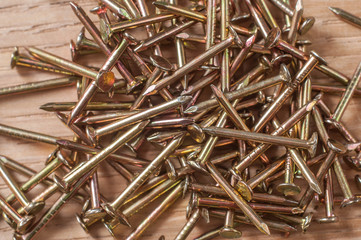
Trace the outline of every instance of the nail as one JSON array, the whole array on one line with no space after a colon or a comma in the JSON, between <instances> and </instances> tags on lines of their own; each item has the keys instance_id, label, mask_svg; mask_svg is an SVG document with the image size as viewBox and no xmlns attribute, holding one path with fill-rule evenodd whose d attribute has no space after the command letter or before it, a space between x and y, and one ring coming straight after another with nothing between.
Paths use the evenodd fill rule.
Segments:
<instances>
[{"instance_id":1,"label":"nail","mask_svg":"<svg viewBox=\"0 0 361 240\"><path fill-rule=\"evenodd\" d=\"M141 110L137 110L129 111L124 110L120 112L114 112L101 114L89 116L85 116L77 119L74 123L76 124L85 125L90 125L92 124L109 122L116 120L123 119L136 113L140 111Z\"/></svg>"},{"instance_id":2,"label":"nail","mask_svg":"<svg viewBox=\"0 0 361 240\"><path fill-rule=\"evenodd\" d=\"M192 97L188 96L181 96L177 98L168 102L163 103L151 108L141 111L138 113L121 120L119 120L99 128L93 130L90 126L89 129L90 135L92 138L96 138L119 130L125 127L140 121L144 119L147 119L155 116L163 112L168 110L179 106L190 101Z\"/></svg>"},{"instance_id":3,"label":"nail","mask_svg":"<svg viewBox=\"0 0 361 240\"><path fill-rule=\"evenodd\" d=\"M255 192L253 193L253 197L252 199L257 202L266 202L266 203L283 205L292 206L297 206L299 202L279 196L261 193L257 193ZM222 190L222 188L216 186L210 185L204 185L196 183L192 183L188 186L192 191L201 192L205 192L214 195L218 196L227 197L227 193Z\"/></svg>"},{"instance_id":4,"label":"nail","mask_svg":"<svg viewBox=\"0 0 361 240\"><path fill-rule=\"evenodd\" d=\"M344 198L342 202L341 203L341 207L345 207L352 204L360 202L361 199L355 197L351 190L348 182L345 175L337 156L336 156L333 164L333 168L339 184L343 193Z\"/></svg>"},{"instance_id":5,"label":"nail","mask_svg":"<svg viewBox=\"0 0 361 240\"><path fill-rule=\"evenodd\" d=\"M66 203L73 197L84 183L88 180L89 176L93 174L93 171L90 171L82 176L79 180L74 186L68 193L63 193L60 197L48 210L34 226L30 232L25 235L19 235L15 232L14 237L15 239L19 239L28 240L33 239L34 236L40 232L40 230L44 228L49 222L59 211L64 205ZM56 189L57 189L56 184L54 184L55 188Z\"/></svg>"},{"instance_id":6,"label":"nail","mask_svg":"<svg viewBox=\"0 0 361 240\"><path fill-rule=\"evenodd\" d=\"M245 86L241 89L232 91L224 94L228 101L233 101L233 100L253 94L261 90L264 90L268 88L276 85L282 82L289 82L289 79L287 75L283 75L283 72L282 74L272 78L266 79L260 82L256 83L253 84L249 86ZM206 109L212 108L218 105L218 103L216 99L211 99L199 103L199 104L194 105L185 110L184 113L190 114L191 113L198 113ZM248 84L248 81L244 82Z\"/></svg>"},{"instance_id":7,"label":"nail","mask_svg":"<svg viewBox=\"0 0 361 240\"><path fill-rule=\"evenodd\" d=\"M326 217L316 219L317 222L322 223L338 222L338 217L334 215L333 210L333 183L331 170L330 168L325 176L325 184L324 182L325 188L325 199L326 213Z\"/></svg>"},{"instance_id":8,"label":"nail","mask_svg":"<svg viewBox=\"0 0 361 240\"><path fill-rule=\"evenodd\" d=\"M303 67L299 70L294 79L289 85L274 101L267 109L262 115L262 116L254 126L253 125L252 131L257 132L261 130L265 125L278 111L282 106L287 99L291 96L296 89L305 79L312 71L315 66L320 62L323 62L322 58L319 57L316 53L312 52L311 52L309 60L305 63Z\"/></svg>"},{"instance_id":9,"label":"nail","mask_svg":"<svg viewBox=\"0 0 361 240\"><path fill-rule=\"evenodd\" d=\"M338 122L341 118L347 107L357 86L361 79L361 62L356 69L356 70L351 80L348 85L347 89L346 90L342 96L336 108L335 109L334 113L331 118L333 120Z\"/></svg>"},{"instance_id":10,"label":"nail","mask_svg":"<svg viewBox=\"0 0 361 240\"><path fill-rule=\"evenodd\" d=\"M129 44L127 39L127 35L124 35L123 39L114 49L99 71L100 77L96 77L88 86L76 105L72 110L69 116L67 124L69 125L74 122L75 118L84 110L86 106L90 101L96 92L98 88L103 92L107 92L111 89L113 85L115 80L114 78L114 74L109 76L105 75L105 77L101 77L102 74L110 71L114 66L120 57L124 52Z\"/></svg>"},{"instance_id":11,"label":"nail","mask_svg":"<svg viewBox=\"0 0 361 240\"><path fill-rule=\"evenodd\" d=\"M266 219L265 218L265 222L269 227L270 229L283 232L290 232L297 231L295 228L285 223L277 221ZM246 216L243 216L236 213L234 217L235 225L237 224L237 225L241 223L250 224L252 224ZM224 218L225 216L225 212L217 209L218 210L212 210L210 211L210 215L218 218Z\"/></svg>"},{"instance_id":12,"label":"nail","mask_svg":"<svg viewBox=\"0 0 361 240\"><path fill-rule=\"evenodd\" d=\"M233 77L235 73L242 64L246 58L253 46L256 38L256 35L253 35L247 39L244 46L236 57L235 57L231 66L230 73L230 77Z\"/></svg>"},{"instance_id":13,"label":"nail","mask_svg":"<svg viewBox=\"0 0 361 240\"><path fill-rule=\"evenodd\" d=\"M243 212L261 232L270 235L270 233L268 227L263 221L253 210L246 202L238 192L230 186L228 182L224 179L222 175L212 163L208 162L206 162L206 166L212 177L224 190L235 203L237 207L239 207Z\"/></svg>"},{"instance_id":14,"label":"nail","mask_svg":"<svg viewBox=\"0 0 361 240\"><path fill-rule=\"evenodd\" d=\"M282 51L283 51L290 54L295 57L303 61L307 61L308 57L306 53L302 51L285 41L281 39L281 31L279 28L275 28L270 31L265 40L265 44L264 45L265 47L270 49L275 47ZM327 63L323 60L321 63L325 65Z\"/></svg>"},{"instance_id":15,"label":"nail","mask_svg":"<svg viewBox=\"0 0 361 240\"><path fill-rule=\"evenodd\" d=\"M49 63L34 59L24 56L20 55L18 47L15 47L15 49L11 56L11 63L10 61L11 68L14 68L15 66L19 66L32 68L44 71L46 71L63 74L68 75L74 75L74 73L58 67Z\"/></svg>"},{"instance_id":16,"label":"nail","mask_svg":"<svg viewBox=\"0 0 361 240\"><path fill-rule=\"evenodd\" d=\"M278 185L276 189L277 189L277 191L281 193L285 196L290 196L297 195L301 192L301 188L295 184L294 184L293 180L294 176L294 168L292 160L291 162L291 157L289 153L287 153L287 155L285 163L285 178L284 182Z\"/></svg>"},{"instance_id":17,"label":"nail","mask_svg":"<svg viewBox=\"0 0 361 240\"><path fill-rule=\"evenodd\" d=\"M172 140L154 160L140 173L114 201L110 203L103 203L102 206L103 208L110 216L115 217L122 219L122 218L123 214L117 211L134 192L148 179L151 174L155 172L158 168L175 149L179 147L182 143L185 136L184 134ZM122 220L124 220L127 224L126 218Z\"/></svg>"},{"instance_id":18,"label":"nail","mask_svg":"<svg viewBox=\"0 0 361 240\"><path fill-rule=\"evenodd\" d=\"M145 97L144 93L149 86L155 82L161 77L163 73L168 72L173 70L173 65L166 59L160 56L155 55L149 56L152 63L155 68L151 74L148 78L141 92L138 97L134 102L130 110L134 110L139 108L142 104L146 98Z\"/></svg>"},{"instance_id":19,"label":"nail","mask_svg":"<svg viewBox=\"0 0 361 240\"><path fill-rule=\"evenodd\" d=\"M305 105L297 111L287 120L278 128L271 133L271 135L281 135L287 131L294 125L303 118L306 114L310 112L322 96L323 95L318 95L311 101L307 104ZM266 151L270 146L271 145L260 144L252 151L249 154L243 158L241 162L232 168L235 173L239 172L243 170L253 162L258 156Z\"/></svg>"},{"instance_id":20,"label":"nail","mask_svg":"<svg viewBox=\"0 0 361 240\"><path fill-rule=\"evenodd\" d=\"M33 223L35 219L35 217L31 215L27 215L24 217L23 217L16 212L5 200L1 195L0 197L0 207L4 213L5 213L12 218L11 219L15 221L16 225L16 231L20 233L21 234L23 234L27 232Z\"/></svg>"},{"instance_id":21,"label":"nail","mask_svg":"<svg viewBox=\"0 0 361 240\"><path fill-rule=\"evenodd\" d=\"M224 225L219 234L220 234L221 237L230 239L239 238L242 236L242 233L234 228L234 222L235 214L234 210L230 209L229 208L226 212ZM231 186L234 187L236 183L236 180L234 176L231 176Z\"/></svg>"},{"instance_id":22,"label":"nail","mask_svg":"<svg viewBox=\"0 0 361 240\"><path fill-rule=\"evenodd\" d=\"M321 84L312 84L312 90L315 91L319 92L321 91L325 93L340 95L343 95L346 90L346 87L344 86L333 86ZM361 92L359 88L356 88L354 92L354 97L359 97L361 94Z\"/></svg>"},{"instance_id":23,"label":"nail","mask_svg":"<svg viewBox=\"0 0 361 240\"><path fill-rule=\"evenodd\" d=\"M295 215L303 213L303 212L300 208L296 207L291 207L279 205L272 205L259 203L255 203L251 202L252 203L248 203L252 210L252 211L263 212L268 212L286 214L293 214ZM198 203L197 201L198 206L205 207L221 209L229 209L229 208L233 209L238 210L238 208L234 201L227 200L223 199L206 197L201 197L203 198L198 198Z\"/></svg>"},{"instance_id":24,"label":"nail","mask_svg":"<svg viewBox=\"0 0 361 240\"><path fill-rule=\"evenodd\" d=\"M170 20L176 17L174 14L153 14L155 15L151 15L128 21L121 22L119 23L115 23L110 25L107 31L107 35L108 34L110 38L114 33L119 32L126 30L153 24Z\"/></svg>"},{"instance_id":25,"label":"nail","mask_svg":"<svg viewBox=\"0 0 361 240\"><path fill-rule=\"evenodd\" d=\"M71 40L69 45L71 54L71 59L73 62L77 61L79 57L87 55L99 53L100 52L99 50L91 49L78 49L75 42L72 40Z\"/></svg>"},{"instance_id":26,"label":"nail","mask_svg":"<svg viewBox=\"0 0 361 240\"><path fill-rule=\"evenodd\" d=\"M225 49L231 46L236 44L239 46L243 46L243 44L236 34L231 31L231 36L227 38L228 39L223 41L213 46L205 52L201 54L176 71L171 75L159 81L155 84L149 87L144 94L149 95L155 94L157 92L161 89L177 80L187 74L201 66L205 62L217 54L221 52Z\"/></svg>"},{"instance_id":27,"label":"nail","mask_svg":"<svg viewBox=\"0 0 361 240\"><path fill-rule=\"evenodd\" d=\"M322 193L322 191L320 187L320 185L312 171L310 170L301 155L297 150L292 148L288 148L288 151L292 159L294 164L296 164L296 165L305 179L309 184L310 187L316 192L320 194ZM272 120L272 124L273 124L275 128L277 128L281 125L276 117ZM315 152L316 151L312 152L311 156L314 156ZM313 136L316 137L316 133L314 133ZM297 193L297 187L295 190L296 190ZM317 144L316 147L317 149Z\"/></svg>"},{"instance_id":28,"label":"nail","mask_svg":"<svg viewBox=\"0 0 361 240\"><path fill-rule=\"evenodd\" d=\"M229 70L230 60L229 50L227 47L223 52L221 56L222 56L220 79L222 92L228 92L230 89L230 74ZM221 39L222 41L226 40L229 34L229 29L228 31L229 25L229 0L223 0L220 7L221 9L220 30Z\"/></svg>"},{"instance_id":29,"label":"nail","mask_svg":"<svg viewBox=\"0 0 361 240\"><path fill-rule=\"evenodd\" d=\"M172 26L168 28L163 31L156 34L151 37L146 39L139 44L138 46L133 49L133 51L138 52L144 51L145 50L153 46L163 40L170 37L175 35L187 29L196 23L195 21L189 21L180 24L176 26Z\"/></svg>"},{"instance_id":30,"label":"nail","mask_svg":"<svg viewBox=\"0 0 361 240\"><path fill-rule=\"evenodd\" d=\"M335 14L340 17L341 17L341 19L347 22L352 24L353 25L358 27L361 28L361 18L358 17L350 13L345 11L342 9L333 7L329 7L330 10Z\"/></svg>"},{"instance_id":31,"label":"nail","mask_svg":"<svg viewBox=\"0 0 361 240\"><path fill-rule=\"evenodd\" d=\"M84 217L90 219L94 219L99 217L100 216L104 217L105 213L103 212L102 211L100 204L101 201L100 198L99 188L98 177L97 171L95 171L92 176L91 176L89 181L90 189L90 200L91 205L90 206L91 208L84 213ZM91 159L89 158L91 157L87 156L88 160Z\"/></svg>"},{"instance_id":32,"label":"nail","mask_svg":"<svg viewBox=\"0 0 361 240\"><path fill-rule=\"evenodd\" d=\"M53 79L23 84L8 87L0 88L0 96L3 96L17 94L22 94L31 92L40 91L56 88L74 85L76 81L78 81L80 78L73 76L69 77L59 78Z\"/></svg>"},{"instance_id":33,"label":"nail","mask_svg":"<svg viewBox=\"0 0 361 240\"><path fill-rule=\"evenodd\" d=\"M145 121L135 125L114 141L96 155L94 156L88 161L83 164L79 165L75 168L71 170L68 174L61 179L55 175L54 180L63 191L68 191L71 187L77 181L86 173L92 170L108 157L109 155L113 153L127 142L142 132L143 130L150 121Z\"/></svg>"},{"instance_id":34,"label":"nail","mask_svg":"<svg viewBox=\"0 0 361 240\"><path fill-rule=\"evenodd\" d=\"M126 240L132 240L139 239L139 238L151 223L152 223L181 196L184 182L182 182L159 204L144 220L140 223L136 229L132 231L132 233L128 236L127 236Z\"/></svg>"},{"instance_id":35,"label":"nail","mask_svg":"<svg viewBox=\"0 0 361 240\"><path fill-rule=\"evenodd\" d=\"M122 103L113 103L95 102L91 102L85 107L84 111L102 111L121 110L128 109L131 107L131 103L126 102ZM39 108L43 110L52 112L63 111L71 111L77 103L78 102L52 102L41 105Z\"/></svg>"},{"instance_id":36,"label":"nail","mask_svg":"<svg viewBox=\"0 0 361 240\"><path fill-rule=\"evenodd\" d=\"M89 146L74 142L62 139L61 140L57 140L56 143L61 147L66 149L80 151L86 153L95 155L103 150ZM124 154L116 153L118 154L113 153L109 155L109 158L113 160L118 161L121 163L128 164L141 167L145 166L150 163L149 162L145 160L137 158Z\"/></svg>"},{"instance_id":37,"label":"nail","mask_svg":"<svg viewBox=\"0 0 361 240\"><path fill-rule=\"evenodd\" d=\"M102 89L106 90L107 87L111 87L115 80L114 77L114 73L110 72L104 71L97 72L91 69L57 56L47 52L34 47L30 47L26 49L30 52L31 56L32 55L43 60L73 72L80 75L88 77L97 81L99 85Z\"/></svg>"},{"instance_id":38,"label":"nail","mask_svg":"<svg viewBox=\"0 0 361 240\"><path fill-rule=\"evenodd\" d=\"M280 136L273 136L268 134L237 130L224 128L214 127L203 128L204 132L213 136L233 138L237 139L257 142L269 144L280 145L293 148L301 148L306 149L314 155L315 151L317 147L317 134L313 134L313 135L308 141L295 138L286 137Z\"/></svg>"},{"instance_id":39,"label":"nail","mask_svg":"<svg viewBox=\"0 0 361 240\"><path fill-rule=\"evenodd\" d=\"M49 144L56 145L56 142L59 138L39 133L9 126L2 124L0 124L0 133L3 135L14 137L22 139L25 139L38 142L41 142Z\"/></svg>"}]
</instances>

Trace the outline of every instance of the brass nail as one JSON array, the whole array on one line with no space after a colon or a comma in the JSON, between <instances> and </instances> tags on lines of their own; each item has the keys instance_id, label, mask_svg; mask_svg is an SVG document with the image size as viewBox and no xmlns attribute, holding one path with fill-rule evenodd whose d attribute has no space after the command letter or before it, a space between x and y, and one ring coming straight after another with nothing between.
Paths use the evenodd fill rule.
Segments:
<instances>
[{"instance_id":1,"label":"brass nail","mask_svg":"<svg viewBox=\"0 0 361 240\"><path fill-rule=\"evenodd\" d=\"M16 231L20 233L21 234L23 234L27 232L33 223L35 219L35 217L31 215L27 215L24 217L23 217L16 212L5 200L1 195L0 197L0 207L4 213L5 213L12 218L11 219L15 221L16 225Z\"/></svg>"},{"instance_id":2,"label":"brass nail","mask_svg":"<svg viewBox=\"0 0 361 240\"><path fill-rule=\"evenodd\" d=\"M15 49L11 56L11 63L10 61L11 68L14 68L15 66L19 66L32 68L44 71L46 71L63 74L66 75L74 75L74 73L58 67L54 65L35 59L23 56L24 55L19 54L19 50L16 46Z\"/></svg>"},{"instance_id":3,"label":"brass nail","mask_svg":"<svg viewBox=\"0 0 361 240\"><path fill-rule=\"evenodd\" d=\"M84 163L79 165L73 169L65 176L61 179L55 175L54 180L63 191L68 191L74 183L78 180L86 173L90 171L96 167L100 163L105 160L106 157L113 153L128 141L135 137L137 135L145 128L149 121L145 121L140 123L136 124L118 138L97 154L93 156L90 160Z\"/></svg>"},{"instance_id":4,"label":"brass nail","mask_svg":"<svg viewBox=\"0 0 361 240\"><path fill-rule=\"evenodd\" d=\"M270 233L267 225L263 221L252 209L241 196L237 191L230 186L228 182L224 179L222 175L212 163L208 162L206 164L207 168L211 175L218 184L221 185L224 190L235 203L244 213L260 231L264 233L269 235Z\"/></svg>"},{"instance_id":5,"label":"brass nail","mask_svg":"<svg viewBox=\"0 0 361 240\"><path fill-rule=\"evenodd\" d=\"M335 14L340 17L341 17L341 19L351 24L360 28L361 26L361 19L358 17L351 14L352 13L347 12L342 9L334 7L329 7L330 10Z\"/></svg>"},{"instance_id":6,"label":"brass nail","mask_svg":"<svg viewBox=\"0 0 361 240\"><path fill-rule=\"evenodd\" d=\"M125 202L130 196L132 194L149 178L150 174L154 173L157 169L175 149L179 147L183 140L185 136L184 134L172 140L154 160L142 171L114 201L110 203L103 203L102 206L105 211L111 216L121 218L123 214L116 210L121 206L125 203Z\"/></svg>"},{"instance_id":7,"label":"brass nail","mask_svg":"<svg viewBox=\"0 0 361 240\"><path fill-rule=\"evenodd\" d=\"M99 128L95 129L89 128L90 136L93 138L99 137L113 132L121 129L131 124L141 121L141 120L150 118L155 116L163 112L168 110L179 106L190 101L192 97L188 96L182 96L175 99L156 106L155 107L144 110L127 118L120 120L114 122Z\"/></svg>"}]
</instances>

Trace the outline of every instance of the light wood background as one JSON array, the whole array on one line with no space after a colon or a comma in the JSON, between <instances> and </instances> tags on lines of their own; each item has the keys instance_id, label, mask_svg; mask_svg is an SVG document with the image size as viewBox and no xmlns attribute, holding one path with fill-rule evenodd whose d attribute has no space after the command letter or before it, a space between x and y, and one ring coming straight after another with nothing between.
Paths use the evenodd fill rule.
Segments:
<instances>
[{"instance_id":1,"label":"light wood background","mask_svg":"<svg viewBox=\"0 0 361 240\"><path fill-rule=\"evenodd\" d=\"M22 68L10 69L10 57L14 46L36 46L64 57L70 59L69 43L70 39L75 39L81 27L80 23L71 10L67 1L61 0L2 0L0 8L0 87L48 79L58 76ZM328 10L328 6L340 7L361 17L361 4L359 0L304 0L305 11L303 15L316 17L316 23L306 37L313 41L312 49L316 51L327 60L330 65L351 77L354 70L361 60L361 30L341 21ZM17 96L0 97L0 122L6 124L27 129L70 139L72 134L53 114L40 110L39 106L47 102L72 101L76 99L76 91L74 87ZM82 206L71 200L43 231L38 235L37 239L61 240L59 239L112 239L106 229L100 224L91 229L90 236L84 232L75 220L74 214L80 212ZM291 238L296 239L359 239L361 235L361 204L340 210L336 205L335 213L340 217L340 223L320 225L314 222L305 235L301 233L292 233ZM42 168L47 155L53 151L54 147L44 144L28 142L6 137L0 135L0 154L5 155L38 170ZM163 234L167 239L172 239L185 223L185 208L188 198L178 201L175 205L157 220L143 235L142 239L156 239ZM100 169L101 192L110 199L114 199L124 187L126 181L117 176L115 172L108 167ZM360 99L356 98L351 101L343 121L355 136L361 139L360 128ZM280 233L273 231L271 237L262 234L252 227L242 225L239 229L243 232L243 239L280 239L285 237ZM192 239L208 229L222 225L223 221L212 218L212 222L208 227L202 218L188 239ZM11 239L13 230L1 219L0 224L0 239ZM137 217L130 219L135 227L142 218L148 214L155 205L153 204ZM354 186L353 177L356 172L345 166L345 170L355 193L360 193ZM78 2L85 10L89 10L96 5L96 1L79 0ZM7 196L9 190L0 179L0 191L2 196ZM129 233L129 229L124 227L119 230L119 239L123 239ZM334 82L319 73L314 73L314 79L321 79ZM338 96L329 96L326 100L334 103L338 101ZM105 58L96 56L95 62L101 63ZM50 206L57 197L53 197L46 203ZM34 190L27 194L30 198L38 190ZM26 179L15 175L22 184Z\"/></svg>"}]
</instances>

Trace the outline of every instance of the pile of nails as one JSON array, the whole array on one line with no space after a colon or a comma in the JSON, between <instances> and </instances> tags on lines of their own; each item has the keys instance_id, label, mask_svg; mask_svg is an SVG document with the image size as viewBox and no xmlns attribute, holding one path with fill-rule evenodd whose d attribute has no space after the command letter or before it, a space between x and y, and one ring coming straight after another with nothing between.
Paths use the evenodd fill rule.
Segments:
<instances>
[{"instance_id":1,"label":"pile of nails","mask_svg":"<svg viewBox=\"0 0 361 240\"><path fill-rule=\"evenodd\" d=\"M315 21L313 17L304 17L302 0L293 3L286 0L225 0L191 1L178 5L176 0L147 2L143 0L100 0L98 6L88 13L75 3L70 1L69 7L84 26L75 42L71 41L71 61L35 47L26 47L27 55L15 49L11 61L11 67L27 67L64 75L60 78L0 89L0 95L16 94L75 85L79 101L42 104L41 109L53 112L75 134L73 141L0 124L0 134L54 145L55 150L47 159L45 167L37 172L8 157L1 156L0 175L13 194L0 198L0 205L5 221L15 230L14 239L33 239L72 198L83 204L75 218L86 232L94 225L103 224L113 236L117 228L131 230L126 240L140 239L150 226L177 201L189 201L183 219L174 235L176 239L186 239L197 225L198 220L223 223L217 229L207 229L195 239L240 238L243 224L251 224L263 233L305 231L311 222L328 223L339 221L333 210L336 203L343 207L359 202L360 198L352 193L345 172L350 167L361 169L361 146L341 121L353 94L361 94L357 86L361 78L361 63L351 78L332 68L315 52L306 49L311 43L302 36L311 29ZM108 165L122 176L127 185L122 189L112 189L119 195L110 199L101 193L97 172ZM106 60L100 68L81 65L76 62L82 58L91 58L95 54L106 54ZM316 84L309 75L314 71L320 71L329 78L329 85ZM337 106L333 109L324 100L324 95L337 93L339 97ZM32 199L25 195L39 183L47 188ZM132 216L143 212L148 205L150 214L140 221L133 223ZM21 186L11 176L16 172L30 178ZM335 13L357 23L357 18L339 9L331 8ZM46 200L56 193L60 196L48 209L44 209ZM163 54L165 48L172 52L174 61L170 62ZM150 147L156 150L153 158L141 153ZM88 14L97 14L100 23L91 20ZM136 37L136 30L144 31L145 38ZM340 189L343 196L333 194L336 187ZM361 183L356 174L356 183ZM122 97L132 100L121 101Z\"/></svg>"}]
</instances>

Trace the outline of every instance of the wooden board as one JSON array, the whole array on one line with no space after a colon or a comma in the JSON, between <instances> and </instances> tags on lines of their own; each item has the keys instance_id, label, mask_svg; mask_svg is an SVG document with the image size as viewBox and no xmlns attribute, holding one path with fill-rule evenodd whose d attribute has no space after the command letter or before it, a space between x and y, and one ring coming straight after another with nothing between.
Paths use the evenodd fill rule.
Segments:
<instances>
[{"instance_id":1,"label":"wooden board","mask_svg":"<svg viewBox=\"0 0 361 240\"><path fill-rule=\"evenodd\" d=\"M0 87L54 78L55 74L49 74L22 68L10 69L10 57L14 46L36 46L66 58L70 58L69 39L75 39L82 25L72 12L67 1L63 0L35 0L31 1L11 0L2 0L0 10ZM313 41L312 49L316 51L328 61L329 65L334 67L351 77L361 58L361 29L349 25L337 18L328 10L328 6L335 6L352 12L356 15L361 16L361 4L359 0L304 0L305 11L303 15L316 17L316 23L306 37ZM76 97L76 92L73 87L18 96L4 97L0 98L0 123L66 138L71 139L72 133L51 113L45 112L39 109L40 105L48 102L67 101L74 101ZM37 237L37 239L59 240L68 239L113 239L101 224L91 229L90 236L83 231L75 219L74 214L80 212L81 206L72 200ZM291 238L296 239L326 239L330 238L343 239L359 239L361 235L361 204L340 210L336 205L335 213L341 218L339 223L324 225L313 223L305 235L301 233L292 233ZM23 141L7 137L0 136L0 153L16 160L36 170L41 169L48 154L52 152L54 147L48 145ZM164 235L166 239L172 239L185 223L185 208L188 198L179 201L153 224L144 234L141 239L158 239L159 235ZM108 168L100 168L101 191L110 199L114 199L124 187L126 182ZM343 119L353 134L360 139L360 98L355 98L351 102ZM263 235L253 227L241 226L244 239L282 239L283 235L273 230L271 236ZM212 218L212 223L208 225L201 219L189 238L189 240L216 226L222 226L223 222ZM0 224L0 239L11 239L12 229L1 219ZM135 226L155 207L154 203L131 221ZM357 172L345 166L346 173L355 193L360 193L354 186L353 177ZM96 1L89 1L81 0L77 2L87 11L96 5ZM118 236L121 240L129 233L129 229L123 227L118 230ZM2 196L7 196L9 191L0 179L0 191ZM320 73L315 73L312 78L333 82ZM97 56L93 61L99 65L105 58ZM332 96L326 100L334 103L338 101L338 97ZM27 195L32 198L39 190L30 191ZM52 197L47 203L49 207L56 197ZM26 179L16 176L22 184ZM90 16L95 20L95 16Z\"/></svg>"}]
</instances>

